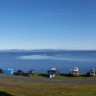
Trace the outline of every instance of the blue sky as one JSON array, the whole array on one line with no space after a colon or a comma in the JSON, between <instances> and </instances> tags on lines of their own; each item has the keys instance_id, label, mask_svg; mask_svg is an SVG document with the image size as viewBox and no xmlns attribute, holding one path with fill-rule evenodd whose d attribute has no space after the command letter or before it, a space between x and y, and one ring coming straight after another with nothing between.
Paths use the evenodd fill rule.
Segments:
<instances>
[{"instance_id":1,"label":"blue sky","mask_svg":"<svg viewBox=\"0 0 96 96\"><path fill-rule=\"evenodd\" d=\"M75 50L81 49L79 50L92 49L92 50L96 49L96 0L0 0L0 49L77 49Z\"/></svg>"}]
</instances>

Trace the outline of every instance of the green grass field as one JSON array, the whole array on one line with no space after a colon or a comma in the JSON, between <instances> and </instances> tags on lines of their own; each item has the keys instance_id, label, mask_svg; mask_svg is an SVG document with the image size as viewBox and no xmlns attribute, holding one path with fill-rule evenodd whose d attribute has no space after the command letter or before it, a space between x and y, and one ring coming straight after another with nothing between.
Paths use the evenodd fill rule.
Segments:
<instances>
[{"instance_id":1,"label":"green grass field","mask_svg":"<svg viewBox=\"0 0 96 96\"><path fill-rule=\"evenodd\" d=\"M33 83L29 84L30 83L25 84L24 82L17 82L19 83L12 84L1 86L0 87L0 96L12 96L10 95L15 96L55 96L53 95L58 96L96 96L96 85L84 85L70 84L71 85L67 84L45 84L37 83L31 84ZM11 94L9 95L5 95L5 93ZM1 95L2 92L4 92L4 95Z\"/></svg>"},{"instance_id":2,"label":"green grass field","mask_svg":"<svg viewBox=\"0 0 96 96\"><path fill-rule=\"evenodd\" d=\"M18 80L14 80L1 78L0 81L0 96L96 96L96 84L74 84L76 83L72 84L58 83L39 83L39 82L37 83L24 81Z\"/></svg>"}]
</instances>

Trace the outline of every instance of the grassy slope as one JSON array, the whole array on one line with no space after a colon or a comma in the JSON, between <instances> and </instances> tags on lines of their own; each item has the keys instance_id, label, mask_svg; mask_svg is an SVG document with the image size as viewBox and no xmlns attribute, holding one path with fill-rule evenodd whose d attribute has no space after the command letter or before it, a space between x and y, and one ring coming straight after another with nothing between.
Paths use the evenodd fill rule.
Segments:
<instances>
[{"instance_id":1,"label":"grassy slope","mask_svg":"<svg viewBox=\"0 0 96 96\"><path fill-rule=\"evenodd\" d=\"M96 83L95 85L89 84L90 85L84 84L68 84L60 83L62 84L50 83L36 83L24 81L17 80L13 80L1 78L0 81L0 96L96 96Z\"/></svg>"},{"instance_id":2,"label":"grassy slope","mask_svg":"<svg viewBox=\"0 0 96 96\"><path fill-rule=\"evenodd\" d=\"M36 83L30 82L19 80L15 80L15 79L13 80L5 78L0 78L0 96L96 96L96 84L92 85L93 84L66 84L62 83L58 84L54 83ZM36 75L32 78L44 78L44 77ZM60 76L59 75L58 79L61 78L61 79L63 78L64 80L64 77ZM65 78L68 79L68 77ZM81 78L83 77L78 77Z\"/></svg>"}]
</instances>

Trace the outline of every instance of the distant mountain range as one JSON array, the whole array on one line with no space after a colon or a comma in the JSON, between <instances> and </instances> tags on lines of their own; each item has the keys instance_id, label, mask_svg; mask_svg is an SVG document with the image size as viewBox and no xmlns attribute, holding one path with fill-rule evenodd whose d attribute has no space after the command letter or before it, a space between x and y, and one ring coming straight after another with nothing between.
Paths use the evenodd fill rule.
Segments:
<instances>
[{"instance_id":1,"label":"distant mountain range","mask_svg":"<svg viewBox=\"0 0 96 96\"><path fill-rule=\"evenodd\" d=\"M9 50L0 50L0 52L96 52L96 50L69 50L57 49L39 49L31 50L27 50L15 49L11 49Z\"/></svg>"}]
</instances>

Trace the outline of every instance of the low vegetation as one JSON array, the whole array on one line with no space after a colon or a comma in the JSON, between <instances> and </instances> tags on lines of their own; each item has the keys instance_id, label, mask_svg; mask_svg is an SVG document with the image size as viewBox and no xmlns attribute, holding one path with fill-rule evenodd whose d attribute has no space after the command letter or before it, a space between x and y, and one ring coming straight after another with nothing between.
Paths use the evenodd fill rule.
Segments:
<instances>
[{"instance_id":1,"label":"low vegetation","mask_svg":"<svg viewBox=\"0 0 96 96\"><path fill-rule=\"evenodd\" d=\"M96 96L96 85L86 85L72 84L68 85L70 84L52 84L38 83L34 83L18 82L14 82L14 84L11 80L11 83L4 85L0 86L0 92L0 96L55 96L53 95L58 96ZM1 95L2 92L3 95ZM9 95L6 95L7 94Z\"/></svg>"},{"instance_id":2,"label":"low vegetation","mask_svg":"<svg viewBox=\"0 0 96 96\"><path fill-rule=\"evenodd\" d=\"M0 78L0 96L96 96L96 84L81 84L77 83L79 84L73 83L68 84L64 83L48 83L46 82L47 83L36 82L38 83L34 82L29 82L25 80L25 81L15 79L11 79L10 80L10 75L8 79L6 78L2 78L2 75ZM35 78L42 78L43 80L42 75L38 75L41 77L38 77L37 73L34 77ZM62 77L57 77L59 78L63 77L61 76ZM28 77L28 78L30 78L32 77ZM22 77L21 75L20 78ZM27 78L27 77L23 77L26 78ZM12 78L12 75L11 77Z\"/></svg>"}]
</instances>

